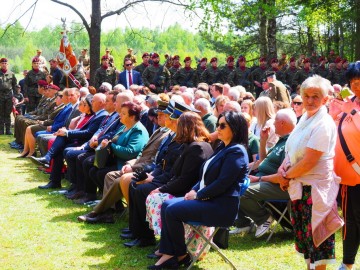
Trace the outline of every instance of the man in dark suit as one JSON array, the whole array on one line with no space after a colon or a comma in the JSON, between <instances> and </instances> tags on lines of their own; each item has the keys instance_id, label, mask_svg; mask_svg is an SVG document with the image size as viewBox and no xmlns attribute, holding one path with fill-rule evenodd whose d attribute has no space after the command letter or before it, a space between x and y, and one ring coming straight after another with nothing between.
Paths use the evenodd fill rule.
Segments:
<instances>
[{"instance_id":1,"label":"man in dark suit","mask_svg":"<svg viewBox=\"0 0 360 270\"><path fill-rule=\"evenodd\" d=\"M55 135L57 136L51 148L45 156L40 158L31 158L35 163L43 165L51 163L50 162L52 158L54 160L52 170L50 176L50 182L43 186L39 186L40 189L61 188L61 171L63 164L63 151L66 147L79 145L79 146L89 140L98 129L101 123L104 118L108 113L104 109L106 100L106 96L102 93L98 93L94 95L91 104L94 115L85 125L78 129L72 130L67 130L66 128L62 128L58 130Z\"/></svg>"},{"instance_id":2,"label":"man in dark suit","mask_svg":"<svg viewBox=\"0 0 360 270\"><path fill-rule=\"evenodd\" d=\"M132 84L143 85L143 84L140 72L133 70L133 63L131 59L126 58L124 61L124 66L125 70L119 74L119 78L118 83L123 85L126 89L130 89L130 87Z\"/></svg>"}]
</instances>

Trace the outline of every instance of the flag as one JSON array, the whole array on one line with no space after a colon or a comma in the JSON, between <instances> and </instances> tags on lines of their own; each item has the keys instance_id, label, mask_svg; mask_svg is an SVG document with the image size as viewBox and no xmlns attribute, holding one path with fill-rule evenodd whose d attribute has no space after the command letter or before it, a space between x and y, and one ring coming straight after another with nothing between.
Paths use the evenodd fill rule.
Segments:
<instances>
[{"instance_id":1,"label":"flag","mask_svg":"<svg viewBox=\"0 0 360 270\"><path fill-rule=\"evenodd\" d=\"M78 61L69 41L67 36L67 32L65 29L62 33L61 31L62 37L59 50L59 51L57 55L57 59L59 64L59 68L61 69L65 76L69 76L70 73L73 69L78 63Z\"/></svg>"}]
</instances>

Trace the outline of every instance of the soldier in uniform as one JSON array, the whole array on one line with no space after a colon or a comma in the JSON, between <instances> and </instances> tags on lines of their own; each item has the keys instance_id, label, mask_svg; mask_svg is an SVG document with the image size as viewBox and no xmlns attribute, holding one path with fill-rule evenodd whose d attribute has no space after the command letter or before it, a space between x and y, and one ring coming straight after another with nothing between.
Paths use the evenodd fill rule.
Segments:
<instances>
[{"instance_id":1,"label":"soldier in uniform","mask_svg":"<svg viewBox=\"0 0 360 270\"><path fill-rule=\"evenodd\" d=\"M258 98L260 94L263 90L262 86L262 82L266 79L265 73L267 69L266 58L264 57L259 58L260 66L250 73L250 80L252 83L251 87L255 90L256 98Z\"/></svg>"},{"instance_id":2,"label":"soldier in uniform","mask_svg":"<svg viewBox=\"0 0 360 270\"><path fill-rule=\"evenodd\" d=\"M201 82L205 82L209 85L211 85L215 83L219 83L221 79L221 75L220 70L217 65L218 63L218 59L215 57L213 57L210 61L211 67L207 68L201 75L200 80Z\"/></svg>"},{"instance_id":3,"label":"soldier in uniform","mask_svg":"<svg viewBox=\"0 0 360 270\"><path fill-rule=\"evenodd\" d=\"M128 54L125 55L124 60L124 62L126 58L127 60L127 58L132 60L133 66L136 66L137 60L136 61L136 57L133 53L133 49L132 48L128 48L128 50L127 48Z\"/></svg>"},{"instance_id":4,"label":"soldier in uniform","mask_svg":"<svg viewBox=\"0 0 360 270\"><path fill-rule=\"evenodd\" d=\"M334 50L330 50L329 54L327 58L329 64L331 63L335 63L335 61L337 58L335 54Z\"/></svg>"},{"instance_id":5,"label":"soldier in uniform","mask_svg":"<svg viewBox=\"0 0 360 270\"><path fill-rule=\"evenodd\" d=\"M143 52L142 58L143 62L139 65L138 65L133 69L137 71L142 75L145 69L150 65L149 62L150 57L149 53L145 52L144 54Z\"/></svg>"},{"instance_id":6,"label":"soldier in uniform","mask_svg":"<svg viewBox=\"0 0 360 270\"><path fill-rule=\"evenodd\" d=\"M103 82L107 82L109 83L114 87L116 83L116 75L115 68L111 67L109 63L109 60L108 56L104 55L101 59L101 67L96 70L95 75L95 81L94 85L96 89L100 89L99 88Z\"/></svg>"},{"instance_id":7,"label":"soldier in uniform","mask_svg":"<svg viewBox=\"0 0 360 270\"><path fill-rule=\"evenodd\" d=\"M275 72L277 80L282 81L284 80L284 76L283 72L279 69L279 60L277 58L273 58L271 61L271 68L267 71L271 72L271 71Z\"/></svg>"},{"instance_id":8,"label":"soldier in uniform","mask_svg":"<svg viewBox=\"0 0 360 270\"><path fill-rule=\"evenodd\" d=\"M230 74L230 73L234 71L234 57L232 56L228 56L226 60L226 64L225 65L221 70L221 83L223 84L228 83L228 78Z\"/></svg>"},{"instance_id":9,"label":"soldier in uniform","mask_svg":"<svg viewBox=\"0 0 360 270\"><path fill-rule=\"evenodd\" d=\"M90 58L87 54L88 49L85 48L81 50L81 54L78 58L79 63L84 67L84 70L89 70L90 68Z\"/></svg>"},{"instance_id":10,"label":"soldier in uniform","mask_svg":"<svg viewBox=\"0 0 360 270\"><path fill-rule=\"evenodd\" d=\"M311 63L311 67L313 67L313 68L318 66L319 64L319 59L317 55L317 53L318 52L314 51L313 50L312 55L310 58Z\"/></svg>"},{"instance_id":11,"label":"soldier in uniform","mask_svg":"<svg viewBox=\"0 0 360 270\"><path fill-rule=\"evenodd\" d=\"M39 69L39 65L40 61L38 57L34 57L32 60L32 69L30 70L25 78L24 87L24 93L25 101L28 102L27 105L27 111L29 112L34 111L42 97L38 92L38 86L37 82L40 80L46 80L46 74Z\"/></svg>"},{"instance_id":12,"label":"soldier in uniform","mask_svg":"<svg viewBox=\"0 0 360 270\"><path fill-rule=\"evenodd\" d=\"M110 67L115 67L114 62L114 57L110 54L111 50L108 48L106 48L105 53L105 55L108 59L108 63Z\"/></svg>"},{"instance_id":13,"label":"soldier in uniform","mask_svg":"<svg viewBox=\"0 0 360 270\"><path fill-rule=\"evenodd\" d=\"M15 93L17 82L17 80L14 73L8 70L8 62L7 58L1 58L0 61L0 119L0 135L4 135L4 126L5 128L5 135L12 135L10 128L11 124L11 120L10 115L12 111L13 106L12 99L13 93Z\"/></svg>"},{"instance_id":14,"label":"soldier in uniform","mask_svg":"<svg viewBox=\"0 0 360 270\"><path fill-rule=\"evenodd\" d=\"M185 57L184 62L185 66L175 73L173 76L172 84L175 85L185 86L189 88L197 87L196 86L196 72L195 70L191 68L191 63L192 61L190 57Z\"/></svg>"},{"instance_id":15,"label":"soldier in uniform","mask_svg":"<svg viewBox=\"0 0 360 270\"><path fill-rule=\"evenodd\" d=\"M147 67L144 71L142 75L142 80L144 85L150 89L153 92L157 94L159 93L163 93L165 90L169 89L170 83L170 73L168 69L163 65L160 65L159 60L160 62L160 58L157 53L153 53L152 58L153 64Z\"/></svg>"},{"instance_id":16,"label":"soldier in uniform","mask_svg":"<svg viewBox=\"0 0 360 270\"><path fill-rule=\"evenodd\" d=\"M76 88L80 89L82 87L87 87L88 85L85 75L79 68L78 70L78 66L75 66L71 72L68 76L63 75L62 79L61 77L59 88L62 90L64 90L66 88Z\"/></svg>"},{"instance_id":17,"label":"soldier in uniform","mask_svg":"<svg viewBox=\"0 0 360 270\"><path fill-rule=\"evenodd\" d=\"M328 78L330 73L328 68L326 68L326 61L325 57L321 56L318 60L319 64L314 70L315 74L319 75L324 78Z\"/></svg>"},{"instance_id":18,"label":"soldier in uniform","mask_svg":"<svg viewBox=\"0 0 360 270\"><path fill-rule=\"evenodd\" d=\"M281 81L277 80L275 71L267 71L266 73L267 81L269 85L269 89L267 93L272 101L277 101L286 102L290 107L291 100L290 95L287 89L283 83Z\"/></svg>"},{"instance_id":19,"label":"soldier in uniform","mask_svg":"<svg viewBox=\"0 0 360 270\"><path fill-rule=\"evenodd\" d=\"M202 83L201 79L201 75L207 68L207 59L208 58L204 57L200 60L198 67L197 65L196 74L196 80L197 80L196 84L200 83L201 81Z\"/></svg>"},{"instance_id":20,"label":"soldier in uniform","mask_svg":"<svg viewBox=\"0 0 360 270\"><path fill-rule=\"evenodd\" d=\"M303 62L305 58L305 55L303 54L301 54L299 58L296 62L296 67L300 69L301 68L303 67Z\"/></svg>"},{"instance_id":21,"label":"soldier in uniform","mask_svg":"<svg viewBox=\"0 0 360 270\"><path fill-rule=\"evenodd\" d=\"M282 53L282 56L279 61L279 65L278 67L281 71L285 71L286 70L288 66L288 62L286 58L287 58L287 54L286 53Z\"/></svg>"},{"instance_id":22,"label":"soldier in uniform","mask_svg":"<svg viewBox=\"0 0 360 270\"><path fill-rule=\"evenodd\" d=\"M234 71L230 73L227 80L230 85L231 86L235 86L239 85L243 86L246 90L250 90L250 75L251 71L250 69L246 67L246 59L243 55L238 58L238 66Z\"/></svg>"},{"instance_id":23,"label":"soldier in uniform","mask_svg":"<svg viewBox=\"0 0 360 270\"><path fill-rule=\"evenodd\" d=\"M284 83L285 83L291 87L293 93L294 92L296 91L296 83L294 82L294 78L296 74L299 70L296 66L296 61L295 57L291 57L289 67L285 70L284 75Z\"/></svg>"},{"instance_id":24,"label":"soldier in uniform","mask_svg":"<svg viewBox=\"0 0 360 270\"><path fill-rule=\"evenodd\" d=\"M293 83L297 85L301 85L307 78L312 76L313 74L314 76L314 72L311 68L311 62L310 58L305 58L303 62L303 68L298 71L295 75L293 81Z\"/></svg>"},{"instance_id":25,"label":"soldier in uniform","mask_svg":"<svg viewBox=\"0 0 360 270\"><path fill-rule=\"evenodd\" d=\"M171 81L173 80L173 76L176 72L180 70L181 66L180 62L180 58L179 55L175 55L174 57L173 55L172 61L172 65L169 69L171 80ZM173 83L170 84L174 85Z\"/></svg>"},{"instance_id":26,"label":"soldier in uniform","mask_svg":"<svg viewBox=\"0 0 360 270\"><path fill-rule=\"evenodd\" d=\"M342 59L339 57L337 57L334 62L335 63L335 67L330 73L327 79L331 81L332 84L338 84L342 86L344 86L346 83L345 76L345 72L342 66Z\"/></svg>"},{"instance_id":27,"label":"soldier in uniform","mask_svg":"<svg viewBox=\"0 0 360 270\"><path fill-rule=\"evenodd\" d=\"M47 62L44 56L40 55L42 54L42 50L41 49L37 49L36 53L38 53L34 56L37 57L39 60L39 69L44 72L46 71L47 73L47 68L46 66Z\"/></svg>"}]
</instances>

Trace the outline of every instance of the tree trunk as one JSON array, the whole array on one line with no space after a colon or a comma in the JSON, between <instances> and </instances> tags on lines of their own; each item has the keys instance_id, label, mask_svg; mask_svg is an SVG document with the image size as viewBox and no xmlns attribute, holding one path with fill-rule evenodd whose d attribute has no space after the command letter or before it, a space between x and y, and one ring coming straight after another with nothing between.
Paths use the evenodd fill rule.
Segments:
<instances>
[{"instance_id":1,"label":"tree trunk","mask_svg":"<svg viewBox=\"0 0 360 270\"><path fill-rule=\"evenodd\" d=\"M342 57L344 57L344 30L343 23L340 21L338 22L339 26L339 55Z\"/></svg>"},{"instance_id":2,"label":"tree trunk","mask_svg":"<svg viewBox=\"0 0 360 270\"><path fill-rule=\"evenodd\" d=\"M268 46L267 29L267 19L263 6L261 6L259 10L259 36L260 52L260 56L267 56L267 55L268 49L267 51ZM262 0L263 5L266 5L266 0Z\"/></svg>"},{"instance_id":3,"label":"tree trunk","mask_svg":"<svg viewBox=\"0 0 360 270\"><path fill-rule=\"evenodd\" d=\"M360 60L360 0L355 0L354 3L354 15L355 27L356 31L354 35L355 53L355 59L353 60L357 61Z\"/></svg>"},{"instance_id":4,"label":"tree trunk","mask_svg":"<svg viewBox=\"0 0 360 270\"><path fill-rule=\"evenodd\" d=\"M269 8L269 10L271 10L268 15L268 27L267 31L268 37L268 54L270 58L277 58L277 51L276 36L277 30L275 6L275 0L269 0L267 1Z\"/></svg>"},{"instance_id":5,"label":"tree trunk","mask_svg":"<svg viewBox=\"0 0 360 270\"><path fill-rule=\"evenodd\" d=\"M312 26L308 25L307 28L307 54L310 55L311 55L314 50L315 46L314 48L314 43L313 30Z\"/></svg>"},{"instance_id":6,"label":"tree trunk","mask_svg":"<svg viewBox=\"0 0 360 270\"><path fill-rule=\"evenodd\" d=\"M334 30L333 43L334 41L333 46L333 48L336 54L339 54L339 39L340 41L339 32L339 26L337 22L335 23L334 24Z\"/></svg>"},{"instance_id":7,"label":"tree trunk","mask_svg":"<svg viewBox=\"0 0 360 270\"><path fill-rule=\"evenodd\" d=\"M98 67L99 67L100 63L100 55L101 33L101 21L102 23L101 14L101 0L92 0L92 4L91 25L89 34L90 46L90 85L94 85L95 77L95 72Z\"/></svg>"}]
</instances>

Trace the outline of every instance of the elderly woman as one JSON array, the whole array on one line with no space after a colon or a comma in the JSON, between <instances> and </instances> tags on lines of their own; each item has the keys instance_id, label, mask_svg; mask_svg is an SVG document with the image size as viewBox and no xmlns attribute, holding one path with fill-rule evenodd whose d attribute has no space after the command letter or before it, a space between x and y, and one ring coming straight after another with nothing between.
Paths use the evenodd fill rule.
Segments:
<instances>
[{"instance_id":1,"label":"elderly woman","mask_svg":"<svg viewBox=\"0 0 360 270\"><path fill-rule=\"evenodd\" d=\"M140 122L140 117L141 107L135 103L127 101L122 104L119 114L120 116L120 120L123 125L116 134L111 141L106 139L102 140L100 147L104 148L111 142L111 151L114 157L115 158L109 158L105 168L98 168L94 165L88 170L86 168L89 177L85 179L90 179L92 180L85 183L85 193L83 197L76 200L73 202L80 204L95 200L97 188L99 188L102 193L105 175L110 171L121 170L122 166L129 160L136 158L141 152L149 138L147 130Z\"/></svg>"},{"instance_id":2,"label":"elderly woman","mask_svg":"<svg viewBox=\"0 0 360 270\"><path fill-rule=\"evenodd\" d=\"M345 218L345 227L343 235L343 261L340 270L353 269L353 265L358 251L360 240L360 170L359 166L360 154L359 146L360 142L360 61L350 65L346 75L347 80L354 95L351 99L347 98L343 101L336 99L332 99L330 106L330 113L333 117L340 128L342 134L339 133L338 139L336 143L335 152L334 165L335 171L341 178L342 211ZM341 138L341 134L349 150L347 153L345 150ZM350 159L351 155L355 160Z\"/></svg>"},{"instance_id":3,"label":"elderly woman","mask_svg":"<svg viewBox=\"0 0 360 270\"><path fill-rule=\"evenodd\" d=\"M318 76L314 76L305 80L301 86L300 92L304 103L305 112L300 121L289 137L285 146L286 156L279 170L279 175L289 181L288 191L291 199L291 219L295 235L295 247L298 252L302 253L309 269L326 269L326 265L335 262L335 231L339 229L343 223L337 212L336 198L338 193L340 179L333 173L333 162L336 138L336 127L325 106L328 99L328 92L331 87L330 81ZM283 190L288 187L282 185Z\"/></svg>"},{"instance_id":4,"label":"elderly woman","mask_svg":"<svg viewBox=\"0 0 360 270\"><path fill-rule=\"evenodd\" d=\"M161 213L162 226L160 247L159 251L162 255L160 259L153 265L148 267L148 269L159 269L170 268L175 269L181 265L189 265L191 260L189 255L186 251L186 246L184 238L184 229L183 222L190 221L201 222L208 226L227 226L234 221L238 209L239 201L240 183L243 182L246 176L248 164L248 159L245 147L248 143L247 123L243 116L239 113L235 112L227 112L219 116L218 125L218 133L219 139L223 142L211 157L204 163L200 172L200 176L201 180L183 197L165 201L162 206Z\"/></svg>"}]
</instances>

